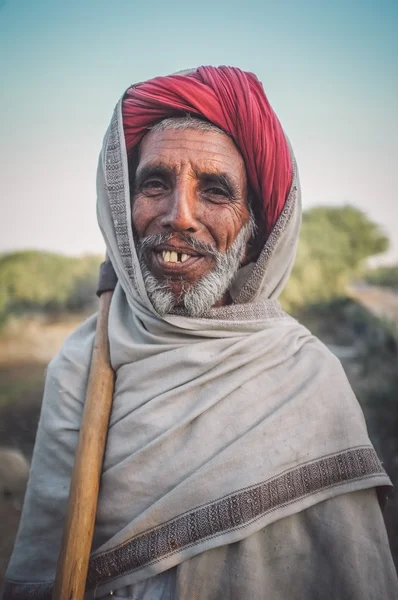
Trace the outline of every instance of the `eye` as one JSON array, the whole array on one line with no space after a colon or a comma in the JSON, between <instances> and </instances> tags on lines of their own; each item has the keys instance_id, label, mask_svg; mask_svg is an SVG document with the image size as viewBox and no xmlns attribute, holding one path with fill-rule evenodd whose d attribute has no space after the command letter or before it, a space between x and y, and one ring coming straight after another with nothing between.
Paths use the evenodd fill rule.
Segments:
<instances>
[{"instance_id":1,"label":"eye","mask_svg":"<svg viewBox=\"0 0 398 600\"><path fill-rule=\"evenodd\" d=\"M148 194L152 195L156 195L161 193L166 190L167 190L167 186L164 181L157 179L149 179L145 181L144 181L141 186L141 191Z\"/></svg>"},{"instance_id":2,"label":"eye","mask_svg":"<svg viewBox=\"0 0 398 600\"><path fill-rule=\"evenodd\" d=\"M215 197L220 199L225 198L229 198L229 194L224 188L217 186L210 186L212 187L205 188L204 193L209 196Z\"/></svg>"}]
</instances>

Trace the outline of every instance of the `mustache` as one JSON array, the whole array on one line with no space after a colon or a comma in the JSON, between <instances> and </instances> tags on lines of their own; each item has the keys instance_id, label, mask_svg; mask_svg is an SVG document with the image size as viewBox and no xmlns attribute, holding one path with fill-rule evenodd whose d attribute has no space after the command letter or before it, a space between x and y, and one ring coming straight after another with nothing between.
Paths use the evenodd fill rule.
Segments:
<instances>
[{"instance_id":1,"label":"mustache","mask_svg":"<svg viewBox=\"0 0 398 600\"><path fill-rule=\"evenodd\" d=\"M156 234L152 234L138 241L137 246L139 256L142 257L159 245L165 243L175 240L182 242L187 246L198 253L208 255L216 259L221 253L210 244L197 240L194 236L183 233L176 234L174 233L158 233Z\"/></svg>"}]
</instances>

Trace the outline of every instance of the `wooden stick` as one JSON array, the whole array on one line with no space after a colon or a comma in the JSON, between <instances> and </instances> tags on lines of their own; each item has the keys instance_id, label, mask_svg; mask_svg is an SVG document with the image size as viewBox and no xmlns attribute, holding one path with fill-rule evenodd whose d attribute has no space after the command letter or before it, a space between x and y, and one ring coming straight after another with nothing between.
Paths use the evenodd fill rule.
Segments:
<instances>
[{"instance_id":1,"label":"wooden stick","mask_svg":"<svg viewBox=\"0 0 398 600\"><path fill-rule=\"evenodd\" d=\"M84 597L89 560L92 543L101 473L114 389L114 373L110 364L108 336L108 315L113 291L106 291L100 297L95 339L78 444L71 481L66 520L52 598L54 600L82 600Z\"/></svg>"}]
</instances>

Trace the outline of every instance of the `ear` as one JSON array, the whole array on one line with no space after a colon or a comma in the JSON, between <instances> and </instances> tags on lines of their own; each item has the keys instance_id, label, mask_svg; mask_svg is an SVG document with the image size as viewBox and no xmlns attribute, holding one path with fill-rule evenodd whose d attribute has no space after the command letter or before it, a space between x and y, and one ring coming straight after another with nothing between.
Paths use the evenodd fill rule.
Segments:
<instances>
[{"instance_id":1,"label":"ear","mask_svg":"<svg viewBox=\"0 0 398 600\"><path fill-rule=\"evenodd\" d=\"M261 232L257 231L255 235L251 237L247 244L244 256L242 260L241 266L244 266L251 262L256 262L258 258L265 243L266 239L265 231Z\"/></svg>"},{"instance_id":2,"label":"ear","mask_svg":"<svg viewBox=\"0 0 398 600\"><path fill-rule=\"evenodd\" d=\"M139 162L139 145L130 150L128 153L128 169L129 181L130 201L131 203L133 195L135 184L135 177L137 169Z\"/></svg>"},{"instance_id":3,"label":"ear","mask_svg":"<svg viewBox=\"0 0 398 600\"><path fill-rule=\"evenodd\" d=\"M241 264L244 266L251 262L256 262L263 248L267 238L266 233L266 224L265 217L262 205L258 200L252 189L249 186L247 194L248 202L253 219L254 218L256 226L256 230L249 240L247 244L244 256Z\"/></svg>"}]
</instances>

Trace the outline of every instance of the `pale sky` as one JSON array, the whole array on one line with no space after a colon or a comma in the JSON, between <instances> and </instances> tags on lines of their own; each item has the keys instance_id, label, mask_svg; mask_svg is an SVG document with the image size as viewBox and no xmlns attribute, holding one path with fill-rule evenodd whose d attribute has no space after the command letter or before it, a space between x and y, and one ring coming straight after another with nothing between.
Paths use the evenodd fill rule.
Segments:
<instances>
[{"instance_id":1,"label":"pale sky","mask_svg":"<svg viewBox=\"0 0 398 600\"><path fill-rule=\"evenodd\" d=\"M0 0L0 185L0 251L28 248L48 249L74 254L105 251L95 214L95 172L102 139L117 100L131 83L201 64L228 64L255 72L259 78L292 143L300 170L304 208L317 204L354 204L383 226L392 243L391 259L398 260L398 210L396 177L398 163L398 3L394 0L321 1L276 0L185 3L174 0L143 2L125 0Z\"/></svg>"}]
</instances>

